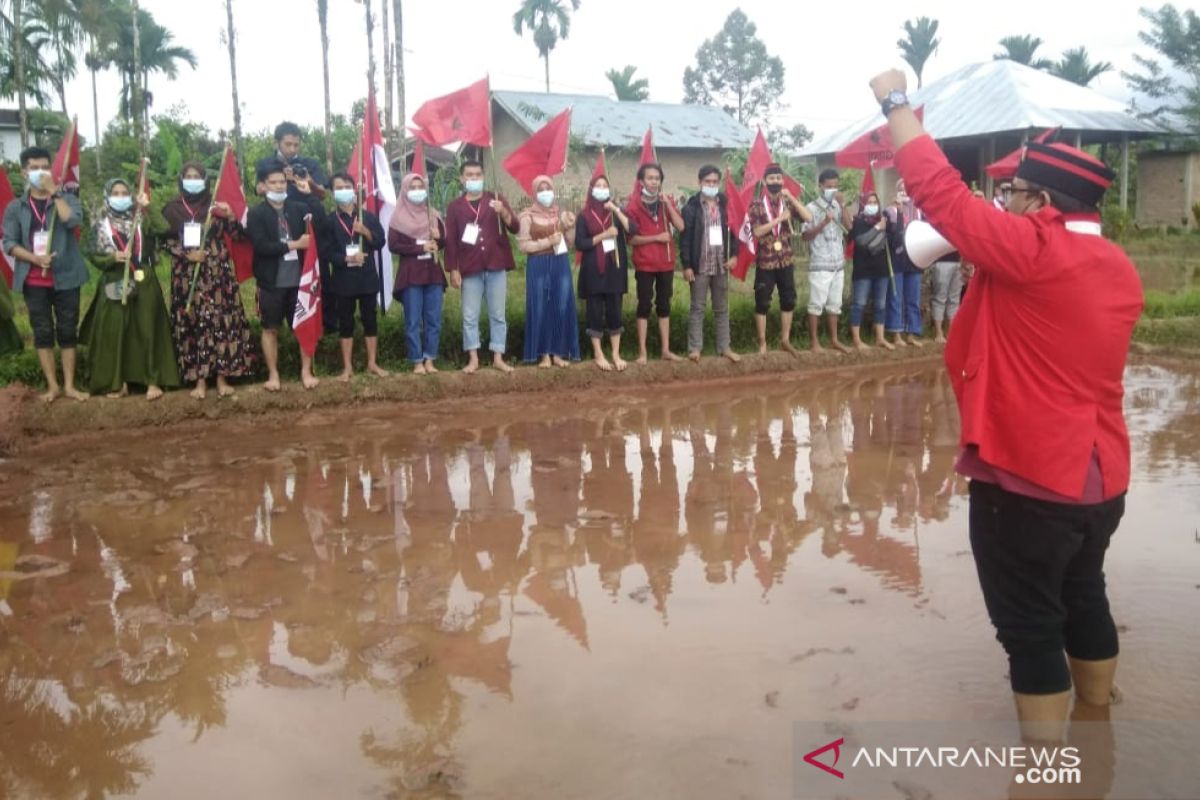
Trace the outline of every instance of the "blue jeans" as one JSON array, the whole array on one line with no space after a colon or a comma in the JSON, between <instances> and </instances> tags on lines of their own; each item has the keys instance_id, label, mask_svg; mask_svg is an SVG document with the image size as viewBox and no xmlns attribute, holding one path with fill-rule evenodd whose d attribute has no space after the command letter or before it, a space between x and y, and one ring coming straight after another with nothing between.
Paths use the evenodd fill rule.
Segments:
<instances>
[{"instance_id":1,"label":"blue jeans","mask_svg":"<svg viewBox=\"0 0 1200 800\"><path fill-rule=\"evenodd\" d=\"M507 272L501 269L486 271L462 278L463 349L468 352L480 349L479 321L482 302L486 299L489 319L489 348L492 352L504 354L507 334L506 312Z\"/></svg>"},{"instance_id":2,"label":"blue jeans","mask_svg":"<svg viewBox=\"0 0 1200 800\"><path fill-rule=\"evenodd\" d=\"M408 356L413 363L419 363L425 360L436 360L438 356L444 292L444 287L437 284L419 286L409 286L402 291L401 300L404 309ZM422 322L425 326L422 337Z\"/></svg>"},{"instance_id":3,"label":"blue jeans","mask_svg":"<svg viewBox=\"0 0 1200 800\"><path fill-rule=\"evenodd\" d=\"M873 323L878 324L884 324L886 312L887 295L890 289L890 279L885 276L880 278L870 278L854 279L852 283L852 301L850 315L850 327L861 327L865 304L870 296L873 306Z\"/></svg>"},{"instance_id":4,"label":"blue jeans","mask_svg":"<svg viewBox=\"0 0 1200 800\"><path fill-rule=\"evenodd\" d=\"M916 271L911 272L897 272L895 276L896 284L896 293L888 291L886 328L887 332L909 334L920 336L924 330L921 315L921 294L923 273Z\"/></svg>"}]
</instances>

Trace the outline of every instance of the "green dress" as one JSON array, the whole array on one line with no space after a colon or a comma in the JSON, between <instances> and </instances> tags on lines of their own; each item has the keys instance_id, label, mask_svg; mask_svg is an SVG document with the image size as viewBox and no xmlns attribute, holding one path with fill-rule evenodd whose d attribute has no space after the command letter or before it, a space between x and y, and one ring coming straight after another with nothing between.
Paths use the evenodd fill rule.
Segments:
<instances>
[{"instance_id":1,"label":"green dress","mask_svg":"<svg viewBox=\"0 0 1200 800\"><path fill-rule=\"evenodd\" d=\"M134 290L124 306L119 299L110 299L106 286L124 279L125 265L114 256L118 248L124 249L132 233L132 220L129 215L109 211L96 221L91 262L102 274L92 302L81 324L80 341L87 345L90 369L88 388L92 393L120 392L122 384L155 385L164 388L180 386L180 381L169 317L158 278L153 267L153 258L146 258L147 266L142 266L136 257L132 265ZM134 253L138 254L141 249L135 240Z\"/></svg>"},{"instance_id":2,"label":"green dress","mask_svg":"<svg viewBox=\"0 0 1200 800\"><path fill-rule=\"evenodd\" d=\"M14 322L15 312L15 304L10 290L5 280L0 276L0 356L2 356L22 350L23 346L22 340Z\"/></svg>"}]
</instances>

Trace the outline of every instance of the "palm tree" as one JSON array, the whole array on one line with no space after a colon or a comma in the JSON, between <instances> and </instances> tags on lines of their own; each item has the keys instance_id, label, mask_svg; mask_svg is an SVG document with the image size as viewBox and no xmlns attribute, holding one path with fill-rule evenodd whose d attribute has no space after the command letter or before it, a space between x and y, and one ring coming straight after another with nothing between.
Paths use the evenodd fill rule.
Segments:
<instances>
[{"instance_id":1,"label":"palm tree","mask_svg":"<svg viewBox=\"0 0 1200 800\"><path fill-rule=\"evenodd\" d=\"M84 57L85 65L90 73L92 90L95 145L94 151L98 172L101 166L99 145L101 140L98 111L97 72L104 68L101 53L115 35L116 27L111 11L111 0L72 0L79 19L80 26L88 41L88 51Z\"/></svg>"},{"instance_id":2,"label":"palm tree","mask_svg":"<svg viewBox=\"0 0 1200 800\"><path fill-rule=\"evenodd\" d=\"M139 8L136 16L132 13L139 0L132 0L132 5L124 0L119 0L116 4L118 25L116 35L104 55L104 63L117 69L122 79L120 109L122 114L129 116L139 115L148 119L148 109L153 103L153 95L147 88L150 73L160 73L170 81L178 77L180 63L185 63L194 69L198 62L191 49L173 44L175 36L156 22L150 13Z\"/></svg>"},{"instance_id":3,"label":"palm tree","mask_svg":"<svg viewBox=\"0 0 1200 800\"><path fill-rule=\"evenodd\" d=\"M915 22L911 20L906 20L903 27L908 37L897 40L897 45L902 53L904 59L912 68L917 78L918 90L922 85L922 72L927 61L933 54L941 42L936 37L939 21L925 17L919 17Z\"/></svg>"},{"instance_id":4,"label":"palm tree","mask_svg":"<svg viewBox=\"0 0 1200 800\"><path fill-rule=\"evenodd\" d=\"M998 41L1004 50L994 55L994 60L1001 60L1005 59L1041 70L1047 70L1052 66L1052 62L1047 59L1035 57L1035 53L1043 43L1042 39L1028 34L1020 36L1007 36Z\"/></svg>"},{"instance_id":5,"label":"palm tree","mask_svg":"<svg viewBox=\"0 0 1200 800\"><path fill-rule=\"evenodd\" d=\"M333 148L331 130L331 106L328 52L329 48L328 29L328 0L316 0L317 11L320 31L323 69L324 104L324 127L326 151L326 165L327 175L331 175L333 170Z\"/></svg>"},{"instance_id":6,"label":"palm tree","mask_svg":"<svg viewBox=\"0 0 1200 800\"><path fill-rule=\"evenodd\" d=\"M32 22L37 32L45 38L47 45L46 51L54 55L54 62L48 73L49 80L58 95L63 116L68 115L65 98L65 84L75 76L77 69L75 49L82 39L82 33L76 5L72 0L43 0L33 6Z\"/></svg>"},{"instance_id":7,"label":"palm tree","mask_svg":"<svg viewBox=\"0 0 1200 800\"><path fill-rule=\"evenodd\" d=\"M546 92L550 92L549 67L549 55L559 40L568 38L570 26L570 12L579 10L580 0L529 0L522 0L521 6L513 17L514 32L520 37L527 27L533 34L535 46L544 61Z\"/></svg>"},{"instance_id":8,"label":"palm tree","mask_svg":"<svg viewBox=\"0 0 1200 800\"><path fill-rule=\"evenodd\" d=\"M231 73L234 131L233 131L236 157L239 170L244 164L241 135L241 121L236 64L236 32L234 25L232 7L232 0L226 0L227 26L223 34L228 47Z\"/></svg>"},{"instance_id":9,"label":"palm tree","mask_svg":"<svg viewBox=\"0 0 1200 800\"><path fill-rule=\"evenodd\" d=\"M385 150L393 137L393 94L392 71L392 49L390 45L390 19L388 11L388 0L381 0L381 8L382 34L384 58L384 76L385 114L383 135L385 140Z\"/></svg>"},{"instance_id":10,"label":"palm tree","mask_svg":"<svg viewBox=\"0 0 1200 800\"><path fill-rule=\"evenodd\" d=\"M648 80L643 78L634 79L635 66L627 65L621 70L611 69L606 72L606 77L611 81L617 101L626 101L641 102L647 100L649 96Z\"/></svg>"},{"instance_id":11,"label":"palm tree","mask_svg":"<svg viewBox=\"0 0 1200 800\"><path fill-rule=\"evenodd\" d=\"M375 84L375 73L376 65L373 46L374 16L372 10L372 0L363 0L365 8L365 21L367 36L368 68L368 82L369 88L373 91Z\"/></svg>"},{"instance_id":12,"label":"palm tree","mask_svg":"<svg viewBox=\"0 0 1200 800\"><path fill-rule=\"evenodd\" d=\"M393 157L403 158L407 134L406 129L405 84L404 74L402 0L393 0L394 31L393 58L397 96L397 114L399 129L399 135L395 137Z\"/></svg>"},{"instance_id":13,"label":"palm tree","mask_svg":"<svg viewBox=\"0 0 1200 800\"><path fill-rule=\"evenodd\" d=\"M1052 65L1050 71L1057 76L1081 86L1086 86L1098 76L1113 69L1113 65L1108 62L1091 63L1086 47L1083 46L1064 51L1062 59Z\"/></svg>"}]
</instances>

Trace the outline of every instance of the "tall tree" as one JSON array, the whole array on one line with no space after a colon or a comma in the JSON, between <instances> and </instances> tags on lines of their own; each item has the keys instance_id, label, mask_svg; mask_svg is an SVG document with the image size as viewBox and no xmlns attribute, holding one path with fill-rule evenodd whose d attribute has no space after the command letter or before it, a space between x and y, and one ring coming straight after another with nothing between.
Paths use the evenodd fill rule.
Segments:
<instances>
[{"instance_id":1,"label":"tall tree","mask_svg":"<svg viewBox=\"0 0 1200 800\"><path fill-rule=\"evenodd\" d=\"M1054 75L1082 86L1086 86L1098 76L1113 69L1112 63L1106 62L1091 63L1085 46L1064 51L1062 58L1053 64L1050 70Z\"/></svg>"},{"instance_id":2,"label":"tall tree","mask_svg":"<svg viewBox=\"0 0 1200 800\"><path fill-rule=\"evenodd\" d=\"M153 103L153 95L149 90L149 75L160 74L172 81L178 76L181 64L186 64L194 69L198 63L191 49L174 44L174 35L156 22L150 13L139 8L134 15L133 10L137 3L118 0L114 5L117 23L117 33L104 54L104 63L115 68L121 76L122 82L120 110L123 115L142 119L142 124L148 125L148 109Z\"/></svg>"},{"instance_id":3,"label":"tall tree","mask_svg":"<svg viewBox=\"0 0 1200 800\"><path fill-rule=\"evenodd\" d=\"M393 49L390 45L390 18L388 12L388 0L381 0L381 8L380 12L382 25L384 60L384 97L385 105L384 112L385 116L383 133L385 141L385 149L394 136L393 125L393 96L392 65L391 65Z\"/></svg>"},{"instance_id":4,"label":"tall tree","mask_svg":"<svg viewBox=\"0 0 1200 800\"><path fill-rule=\"evenodd\" d=\"M735 9L727 17L721 30L697 49L695 67L687 67L683 74L684 102L698 104L719 104L743 125L753 120L768 121L770 110L777 105L784 88L784 68L782 60L768 53L764 43L756 37L757 27L740 9Z\"/></svg>"},{"instance_id":5,"label":"tall tree","mask_svg":"<svg viewBox=\"0 0 1200 800\"><path fill-rule=\"evenodd\" d=\"M333 150L331 118L331 100L329 71L328 0L316 0L316 4L319 24L322 56L324 101L324 132L326 155L326 175L333 175Z\"/></svg>"},{"instance_id":6,"label":"tall tree","mask_svg":"<svg viewBox=\"0 0 1200 800\"><path fill-rule=\"evenodd\" d=\"M813 134L804 124L796 124L788 128L773 128L767 131L767 138L772 151L779 151L784 153L793 154L799 152L813 138Z\"/></svg>"},{"instance_id":7,"label":"tall tree","mask_svg":"<svg viewBox=\"0 0 1200 800\"><path fill-rule=\"evenodd\" d=\"M97 78L97 74L104 66L101 54L115 36L116 26L112 17L111 0L74 0L82 30L87 39L88 50L85 56L85 64L90 74L93 105L93 115L95 142L97 146L93 148L98 172L101 166L101 154L100 147L102 135L99 123Z\"/></svg>"},{"instance_id":8,"label":"tall tree","mask_svg":"<svg viewBox=\"0 0 1200 800\"><path fill-rule=\"evenodd\" d=\"M82 35L77 4L69 0L43 0L32 7L32 21L47 43L46 51L55 58L49 66L48 78L58 97L63 115L68 115L65 97L65 85L76 75L77 67L75 48L80 44Z\"/></svg>"},{"instance_id":9,"label":"tall tree","mask_svg":"<svg viewBox=\"0 0 1200 800\"><path fill-rule=\"evenodd\" d=\"M1133 109L1143 116L1188 131L1194 136L1200 136L1200 15L1189 9L1181 12L1172 4L1165 4L1157 10L1141 8L1139 14L1149 22L1149 30L1139 32L1139 38L1167 63L1174 74L1164 67L1158 58L1135 54L1134 58L1141 70L1137 73L1122 72L1122 76L1141 99L1149 101L1149 106L1139 108L1136 97Z\"/></svg>"},{"instance_id":10,"label":"tall tree","mask_svg":"<svg viewBox=\"0 0 1200 800\"><path fill-rule=\"evenodd\" d=\"M373 42L374 30L374 18L372 8L372 0L363 0L365 8L365 21L367 37L368 69L368 85L372 91L375 86L375 74L376 64L374 54Z\"/></svg>"},{"instance_id":11,"label":"tall tree","mask_svg":"<svg viewBox=\"0 0 1200 800\"><path fill-rule=\"evenodd\" d=\"M637 68L632 65L627 65L622 70L610 69L606 72L606 76L611 83L618 101L625 101L642 102L649 98L648 80L643 78L633 79Z\"/></svg>"},{"instance_id":12,"label":"tall tree","mask_svg":"<svg viewBox=\"0 0 1200 800\"><path fill-rule=\"evenodd\" d=\"M236 31L234 24L232 5L233 0L225 0L227 20L227 25L223 34L228 48L230 64L232 91L233 115L234 128L233 132L236 157L240 170L245 164L242 148L242 141L241 118L238 88L236 61Z\"/></svg>"},{"instance_id":13,"label":"tall tree","mask_svg":"<svg viewBox=\"0 0 1200 800\"><path fill-rule=\"evenodd\" d=\"M570 29L570 14L579 9L581 0L522 0L521 6L513 16L514 32L520 37L527 28L533 33L534 42L540 56L544 61L546 93L550 91L549 55L559 41L568 38Z\"/></svg>"},{"instance_id":14,"label":"tall tree","mask_svg":"<svg viewBox=\"0 0 1200 800\"><path fill-rule=\"evenodd\" d=\"M1041 70L1049 70L1053 64L1050 60L1036 57L1036 52L1043 43L1043 39L1026 34L1021 36L1007 36L1000 39L999 43L1003 50L992 57L996 60L1006 59Z\"/></svg>"},{"instance_id":15,"label":"tall tree","mask_svg":"<svg viewBox=\"0 0 1200 800\"><path fill-rule=\"evenodd\" d=\"M141 92L142 84L139 79L142 73L141 48L141 33L139 0L132 0L131 7L132 37L132 66L131 81L137 102L131 104L133 109L140 109L138 130L139 150L141 157L145 156L147 147L148 127L143 128L140 121L145 117L145 98Z\"/></svg>"},{"instance_id":16,"label":"tall tree","mask_svg":"<svg viewBox=\"0 0 1200 800\"><path fill-rule=\"evenodd\" d=\"M393 145L393 158L403 158L407 136L405 90L403 33L402 6L402 0L393 0L394 30L393 61L397 94L397 115L399 130L399 135Z\"/></svg>"},{"instance_id":17,"label":"tall tree","mask_svg":"<svg viewBox=\"0 0 1200 800\"><path fill-rule=\"evenodd\" d=\"M897 46L901 52L904 60L911 66L917 78L918 90L923 84L922 75L926 63L940 45L940 40L936 36L939 24L937 20L926 17L920 17L915 20L906 20L903 26L907 37L897 40Z\"/></svg>"},{"instance_id":18,"label":"tall tree","mask_svg":"<svg viewBox=\"0 0 1200 800\"><path fill-rule=\"evenodd\" d=\"M14 57L15 89L17 95L21 145L23 149L29 146L29 136L28 113L26 102L26 83L25 60L23 27L24 23L23 9L23 0L12 0L12 17L10 27L13 33L12 40Z\"/></svg>"}]
</instances>

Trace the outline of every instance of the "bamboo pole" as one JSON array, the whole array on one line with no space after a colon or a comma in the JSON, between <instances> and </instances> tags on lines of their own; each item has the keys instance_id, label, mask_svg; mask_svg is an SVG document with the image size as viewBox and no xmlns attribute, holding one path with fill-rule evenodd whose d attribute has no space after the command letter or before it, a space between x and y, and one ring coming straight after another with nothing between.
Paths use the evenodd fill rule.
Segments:
<instances>
[{"instance_id":1,"label":"bamboo pole","mask_svg":"<svg viewBox=\"0 0 1200 800\"><path fill-rule=\"evenodd\" d=\"M126 244L126 254L124 275L121 290L121 306L127 306L129 294L129 284L131 273L134 246L140 237L140 228L143 211L142 207L138 200L145 190L146 174L150 159L143 156L137 184L137 189L134 199L136 208L131 229L130 238Z\"/></svg>"}]
</instances>

